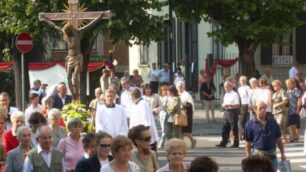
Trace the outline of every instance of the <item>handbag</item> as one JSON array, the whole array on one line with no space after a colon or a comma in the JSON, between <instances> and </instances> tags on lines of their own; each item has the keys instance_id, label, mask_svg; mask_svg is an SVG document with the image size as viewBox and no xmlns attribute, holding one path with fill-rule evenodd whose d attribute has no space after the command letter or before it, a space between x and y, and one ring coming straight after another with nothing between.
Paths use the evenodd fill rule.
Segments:
<instances>
[{"instance_id":1,"label":"handbag","mask_svg":"<svg viewBox=\"0 0 306 172\"><path fill-rule=\"evenodd\" d=\"M174 125L183 126L187 126L188 125L187 116L184 114L180 113L176 113L174 116Z\"/></svg>"},{"instance_id":2,"label":"handbag","mask_svg":"<svg viewBox=\"0 0 306 172\"><path fill-rule=\"evenodd\" d=\"M284 160L286 161L281 161L278 163L278 167L277 172L292 172L291 169L290 160Z\"/></svg>"}]
</instances>

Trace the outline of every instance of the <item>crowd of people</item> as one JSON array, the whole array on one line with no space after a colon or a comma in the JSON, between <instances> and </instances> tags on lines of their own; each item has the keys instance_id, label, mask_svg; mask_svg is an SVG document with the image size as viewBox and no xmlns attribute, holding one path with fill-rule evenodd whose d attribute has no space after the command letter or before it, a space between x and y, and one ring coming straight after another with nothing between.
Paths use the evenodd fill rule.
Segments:
<instances>
[{"instance_id":1,"label":"crowd of people","mask_svg":"<svg viewBox=\"0 0 306 172\"><path fill-rule=\"evenodd\" d=\"M92 115L90 120L95 127L95 133L83 133L83 122L77 118L72 118L65 122L62 118L61 109L67 104L72 103L72 97L67 94L67 86L62 81L50 95L46 94L46 85L37 80L33 84L29 94L30 103L23 113L10 104L10 96L5 92L0 93L0 132L1 136L0 153L0 160L6 172L55 171L80 172L84 171L111 172L139 172L151 172L155 171L162 172L203 172L207 171L218 172L218 165L214 160L206 156L195 158L191 164L185 163L184 158L186 154L187 145L183 138L187 136L190 142L191 148L196 148L197 141L192 134L193 117L195 105L192 95L186 90L184 79L184 67L178 67L171 82L169 67L166 63L160 71L157 66L154 62L148 76L150 83L145 84L138 70L134 70L131 76L127 71L120 80L114 73L116 72L103 69L99 87L95 89L95 97L88 105ZM222 141L216 146L224 148L231 140L230 132L233 136L233 148L239 147L240 140L246 140L245 150L246 158L242 163L243 171L248 172L256 163L267 162L267 168L276 168L276 145L280 148L282 161L286 159L283 144L299 141L300 114L306 116L305 111L306 94L302 94L304 90L295 78L286 79L287 90L285 91L280 80L270 80L271 72L259 79L252 78L248 81L247 77L243 76L236 78L227 77L223 85L224 91L222 106L225 121L222 130ZM212 77L201 71L199 79L200 87L200 98L205 108L207 121L217 122L214 115L214 102L216 90ZM168 163L160 168L157 152L157 148L165 150ZM161 134L158 133L157 127L161 127ZM183 124L179 121L184 119ZM251 149L255 150L252 154Z\"/></svg>"}]
</instances>

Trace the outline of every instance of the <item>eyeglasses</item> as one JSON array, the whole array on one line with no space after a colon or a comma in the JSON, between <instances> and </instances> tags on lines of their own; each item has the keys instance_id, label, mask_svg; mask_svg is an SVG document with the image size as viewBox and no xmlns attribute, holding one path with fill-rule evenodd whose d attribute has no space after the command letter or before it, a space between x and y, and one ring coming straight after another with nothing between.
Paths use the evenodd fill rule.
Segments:
<instances>
[{"instance_id":1,"label":"eyeglasses","mask_svg":"<svg viewBox=\"0 0 306 172\"><path fill-rule=\"evenodd\" d=\"M100 147L103 148L107 148L111 146L110 144L100 144Z\"/></svg>"},{"instance_id":2,"label":"eyeglasses","mask_svg":"<svg viewBox=\"0 0 306 172\"><path fill-rule=\"evenodd\" d=\"M150 142L151 140L151 136L147 137L138 139L141 140L142 140L146 142Z\"/></svg>"}]
</instances>

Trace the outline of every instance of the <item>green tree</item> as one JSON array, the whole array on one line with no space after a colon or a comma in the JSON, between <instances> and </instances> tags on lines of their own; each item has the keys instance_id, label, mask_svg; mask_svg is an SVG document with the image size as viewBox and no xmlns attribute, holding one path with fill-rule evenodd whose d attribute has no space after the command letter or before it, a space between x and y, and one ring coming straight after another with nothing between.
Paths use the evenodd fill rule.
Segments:
<instances>
[{"instance_id":1,"label":"green tree","mask_svg":"<svg viewBox=\"0 0 306 172\"><path fill-rule=\"evenodd\" d=\"M214 23L220 26L216 31L207 33L211 36L213 35L217 37L219 41L225 45L236 43L238 47L242 73L248 76L252 76L255 69L254 58L254 54L258 46L261 44L267 45L279 42L279 36L282 34L291 32L293 28L301 23L295 15L303 11L304 4L305 0L226 0L174 0L174 8L177 15L181 20L192 22L199 22L203 20L207 22Z\"/></svg>"},{"instance_id":2,"label":"green tree","mask_svg":"<svg viewBox=\"0 0 306 172\"><path fill-rule=\"evenodd\" d=\"M163 21L163 16L152 15L150 11L159 11L164 4L154 0L139 1L137 0L102 0L79 0L80 4L84 4L88 11L92 11L111 10L113 15L111 20L105 20L101 21L93 28L84 33L81 46L81 51L84 57L83 70L81 74L81 83L85 83L86 80L87 66L92 47L99 33L108 33L115 46L120 41L130 44L132 43L139 44L148 44L152 41L158 41L163 39L165 35L164 33L166 26ZM64 5L67 4L67 0L8 0L0 2L0 39L9 42L15 34L22 32L28 32L32 34L35 42L39 45L46 45L43 38L50 37L60 39L60 33L56 33L52 28L48 27L45 23L38 20L38 16L39 12L61 12L65 8ZM86 103L86 84L81 84L81 102ZM40 48L41 52L39 52L42 56L44 48ZM62 23L58 21L57 25L62 25Z\"/></svg>"}]
</instances>

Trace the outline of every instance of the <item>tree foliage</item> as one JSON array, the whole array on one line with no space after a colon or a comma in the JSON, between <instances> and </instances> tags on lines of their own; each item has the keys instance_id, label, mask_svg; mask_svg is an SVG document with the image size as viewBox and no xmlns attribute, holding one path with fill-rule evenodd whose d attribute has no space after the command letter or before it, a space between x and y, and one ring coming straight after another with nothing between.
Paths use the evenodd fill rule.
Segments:
<instances>
[{"instance_id":1,"label":"tree foliage","mask_svg":"<svg viewBox=\"0 0 306 172\"><path fill-rule=\"evenodd\" d=\"M181 20L188 21L199 22L202 20L216 24L220 26L216 31L209 32L209 36L214 35L225 45L236 43L238 44L240 57L243 61L245 50L253 50L249 53L253 54L259 44L269 44L278 42L281 34L291 32L293 28L302 23L297 19L296 14L303 11L304 4L304 0L247 0L174 0L174 8L177 15Z\"/></svg>"},{"instance_id":2,"label":"tree foliage","mask_svg":"<svg viewBox=\"0 0 306 172\"><path fill-rule=\"evenodd\" d=\"M165 36L166 25L164 23L163 16L152 15L150 11L159 11L164 4L156 0L79 0L80 4L84 4L88 11L96 11L111 10L113 15L111 20L106 20L100 21L98 25L84 33L81 46L81 51L84 57L84 66L87 66L88 60L92 45L93 45L98 33L107 33L114 44L121 41L127 43L148 44L152 41L157 41L162 40ZM55 30L47 26L45 23L38 20L38 16L39 12L62 12L64 6L69 1L65 0L5 0L0 2L0 42L10 42L14 35L23 32L31 33L35 42L42 45L46 46L43 38L51 37L52 38L60 38L60 33L55 32ZM81 79L86 80L86 69L85 67ZM63 22L56 22L56 24L63 26Z\"/></svg>"}]
</instances>

